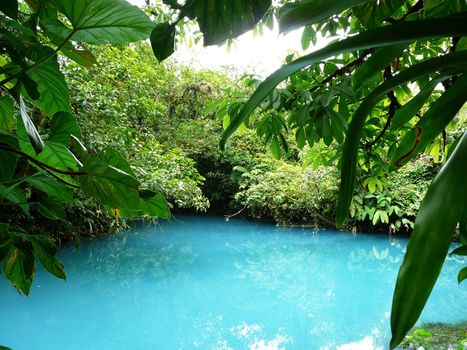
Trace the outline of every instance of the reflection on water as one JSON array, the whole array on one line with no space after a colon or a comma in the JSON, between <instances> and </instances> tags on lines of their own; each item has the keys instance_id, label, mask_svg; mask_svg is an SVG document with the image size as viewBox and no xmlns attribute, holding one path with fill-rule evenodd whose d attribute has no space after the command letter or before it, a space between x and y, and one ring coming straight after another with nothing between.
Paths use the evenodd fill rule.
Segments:
<instances>
[{"instance_id":1,"label":"reflection on water","mask_svg":"<svg viewBox=\"0 0 467 350\"><path fill-rule=\"evenodd\" d=\"M69 276L66 283L39 271L29 299L18 296L6 282L0 281L0 309L9 318L8 325L0 327L0 342L17 349L299 349L384 349L389 339L389 313L394 282L405 248L406 240L370 235L352 235L331 231L312 231L308 229L290 229L238 220L226 222L219 218L182 216L176 221L155 227L139 227L122 234L85 243L79 250L71 247L61 250L60 255ZM462 258L453 257L448 260L421 320L453 322L465 319L467 287L456 283L456 272L466 263Z\"/></svg>"}]
</instances>

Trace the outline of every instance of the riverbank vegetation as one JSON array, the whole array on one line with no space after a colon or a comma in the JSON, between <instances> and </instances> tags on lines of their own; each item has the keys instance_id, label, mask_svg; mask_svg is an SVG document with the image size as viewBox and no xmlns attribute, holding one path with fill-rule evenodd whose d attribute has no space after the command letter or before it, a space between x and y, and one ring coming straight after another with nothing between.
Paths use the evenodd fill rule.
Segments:
<instances>
[{"instance_id":1,"label":"riverbank vegetation","mask_svg":"<svg viewBox=\"0 0 467 350\"><path fill-rule=\"evenodd\" d=\"M467 190L463 177L467 148L465 101L467 97L465 1L340 1L305 0L296 2L246 1L239 7L209 5L202 0L151 4L143 11L120 0L85 1L55 0L49 2L8 0L1 3L0 110L0 258L3 262L3 273L18 290L28 294L34 277L36 260L57 277L65 278L64 268L55 257L57 240L108 232L125 226L124 218L168 218L171 210L211 211L228 215L236 213L273 220L280 224L327 225L347 229L367 228L393 233L414 231L397 283L392 315L393 339L390 347L396 346L416 321L437 278L456 228L461 242L465 245L465 202ZM224 73L192 70L167 60L179 42L203 39L206 45L219 44L256 26L272 26L276 17L282 32L298 28L303 29L302 44L305 49L322 37L331 41L327 46L302 57L286 56L284 66L263 81L248 74L237 80ZM200 33L189 32L193 20L199 24ZM459 272L459 282L467 277L465 268ZM466 255L464 245L453 253Z\"/></svg>"}]
</instances>

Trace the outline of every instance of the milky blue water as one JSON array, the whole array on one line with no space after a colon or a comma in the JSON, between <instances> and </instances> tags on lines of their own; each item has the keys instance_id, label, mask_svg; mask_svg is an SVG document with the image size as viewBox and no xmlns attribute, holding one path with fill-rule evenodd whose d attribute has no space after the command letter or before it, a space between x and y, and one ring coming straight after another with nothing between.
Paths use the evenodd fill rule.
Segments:
<instances>
[{"instance_id":1,"label":"milky blue water","mask_svg":"<svg viewBox=\"0 0 467 350\"><path fill-rule=\"evenodd\" d=\"M15 350L50 349L282 349L383 349L389 338L389 314L394 283L406 243L405 239L366 234L353 235L334 231L276 227L272 225L239 220L226 221L215 217L177 216L176 220L155 226L141 226L117 235L86 242L78 249L70 246L62 249L58 255L65 265L68 276L67 282L56 279L39 269L29 298L19 295L4 280L0 278L0 306L2 323L0 327L0 344L10 346ZM457 322L467 319L467 283L458 287L456 280L457 271L467 262L457 258L449 258L421 319L425 321Z\"/></svg>"}]
</instances>

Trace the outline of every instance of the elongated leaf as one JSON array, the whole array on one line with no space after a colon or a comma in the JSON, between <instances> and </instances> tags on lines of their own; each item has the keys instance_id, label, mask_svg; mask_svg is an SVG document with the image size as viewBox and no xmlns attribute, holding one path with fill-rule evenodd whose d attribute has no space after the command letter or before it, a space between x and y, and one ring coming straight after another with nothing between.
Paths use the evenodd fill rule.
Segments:
<instances>
[{"instance_id":1,"label":"elongated leaf","mask_svg":"<svg viewBox=\"0 0 467 350\"><path fill-rule=\"evenodd\" d=\"M280 31L283 32L289 31L306 25L312 25L328 18L335 14L339 13L356 5L369 2L371 0L345 0L341 1L337 0L303 0L292 3L285 4L280 8L279 17L279 21Z\"/></svg>"},{"instance_id":2,"label":"elongated leaf","mask_svg":"<svg viewBox=\"0 0 467 350\"><path fill-rule=\"evenodd\" d=\"M30 71L28 74L37 84L40 96L35 102L38 107L47 115L52 116L58 112L67 112L71 113L70 97L65 79L60 70L56 57L47 59L44 63ZM44 50L41 56L49 55L51 50L50 50ZM37 59L41 59L39 56Z\"/></svg>"},{"instance_id":3,"label":"elongated leaf","mask_svg":"<svg viewBox=\"0 0 467 350\"><path fill-rule=\"evenodd\" d=\"M73 27L66 36L71 36L72 40L81 41L93 44L115 43L115 44L142 40L148 38L154 25L149 18L138 8L129 4L124 0L53 0L48 1L67 17Z\"/></svg>"},{"instance_id":4,"label":"elongated leaf","mask_svg":"<svg viewBox=\"0 0 467 350\"><path fill-rule=\"evenodd\" d=\"M353 194L354 185L356 178L356 167L357 163L359 142L362 135L364 125L368 115L376 104L390 91L395 87L403 83L420 78L430 73L441 71L449 68L454 69L465 70L466 57L460 52L428 60L410 67L388 80L372 91L356 110L349 125L346 139L344 143L341 173L341 182L339 190L339 195L336 220L337 225L342 225L345 221L347 217Z\"/></svg>"},{"instance_id":5,"label":"elongated leaf","mask_svg":"<svg viewBox=\"0 0 467 350\"><path fill-rule=\"evenodd\" d=\"M460 283L466 279L467 279L467 267L465 267L463 268L459 271L457 279L458 279L458 283Z\"/></svg>"},{"instance_id":6,"label":"elongated leaf","mask_svg":"<svg viewBox=\"0 0 467 350\"><path fill-rule=\"evenodd\" d=\"M452 155L432 182L422 203L416 219L414 230L408 244L406 253L398 275L392 304L391 321L392 337L390 347L394 348L403 340L406 333L410 330L417 320L426 302L437 279L446 256L457 224L461 218L467 203L467 183L465 179L465 164L467 164L467 132L466 132Z\"/></svg>"},{"instance_id":7,"label":"elongated leaf","mask_svg":"<svg viewBox=\"0 0 467 350\"><path fill-rule=\"evenodd\" d=\"M324 48L302 57L284 66L275 72L259 85L251 97L232 121L229 126L225 131L220 142L221 148L224 148L227 140L233 133L248 117L255 109L283 79L310 65L318 63L328 58L342 53L374 47L385 46L427 38L458 35L467 35L467 26L464 25L467 18L466 13L454 18L441 18L426 20L402 22L389 26L373 29L360 34L329 45Z\"/></svg>"},{"instance_id":8,"label":"elongated leaf","mask_svg":"<svg viewBox=\"0 0 467 350\"><path fill-rule=\"evenodd\" d=\"M57 250L55 245L49 237L43 237L39 238L30 239L34 249L34 253L43 267L50 273L59 278L66 280L66 275L63 266L60 262L55 256Z\"/></svg>"},{"instance_id":9,"label":"elongated leaf","mask_svg":"<svg viewBox=\"0 0 467 350\"><path fill-rule=\"evenodd\" d=\"M159 62L164 60L173 54L174 50L175 42L175 26L168 23L160 23L155 27L151 33L150 38L152 49L155 55Z\"/></svg>"},{"instance_id":10,"label":"elongated leaf","mask_svg":"<svg viewBox=\"0 0 467 350\"><path fill-rule=\"evenodd\" d=\"M17 160L18 158L17 154L7 151L0 150L0 183L8 181L12 179L15 172ZM9 146L15 149L18 149L18 140L14 136L10 134L4 133L0 131L0 145Z\"/></svg>"},{"instance_id":11,"label":"elongated leaf","mask_svg":"<svg viewBox=\"0 0 467 350\"><path fill-rule=\"evenodd\" d=\"M9 96L2 96L4 97L0 97L0 129L4 130L8 132L12 132L15 124L14 112L13 107L13 101L11 97Z\"/></svg>"},{"instance_id":12,"label":"elongated leaf","mask_svg":"<svg viewBox=\"0 0 467 350\"><path fill-rule=\"evenodd\" d=\"M450 253L450 255L460 255L467 256L467 245L464 245L457 248Z\"/></svg>"},{"instance_id":13,"label":"elongated leaf","mask_svg":"<svg viewBox=\"0 0 467 350\"><path fill-rule=\"evenodd\" d=\"M31 250L27 246L19 245L13 245L4 258L3 263L3 271L5 276L15 287L18 291L22 291L24 294L29 295L30 288L35 274L35 261Z\"/></svg>"},{"instance_id":14,"label":"elongated leaf","mask_svg":"<svg viewBox=\"0 0 467 350\"><path fill-rule=\"evenodd\" d=\"M20 96L19 100L20 104L20 110L21 120L20 118L21 123L27 134L31 145L37 153L41 152L44 148L44 144L34 124L30 118L27 111L26 106L22 97Z\"/></svg>"},{"instance_id":15,"label":"elongated leaf","mask_svg":"<svg viewBox=\"0 0 467 350\"><path fill-rule=\"evenodd\" d=\"M39 190L43 192L64 202L70 202L72 199L72 195L67 186L60 183L52 177L45 174L37 173L27 178L26 180L30 185Z\"/></svg>"},{"instance_id":16,"label":"elongated leaf","mask_svg":"<svg viewBox=\"0 0 467 350\"><path fill-rule=\"evenodd\" d=\"M226 0L222 1L202 0L193 0L188 2L182 11L182 15L197 20L201 31L204 35L204 45L214 45L223 43L227 39L236 37L252 28L255 24L259 22L271 5L271 0Z\"/></svg>"},{"instance_id":17,"label":"elongated leaf","mask_svg":"<svg viewBox=\"0 0 467 350\"><path fill-rule=\"evenodd\" d=\"M398 129L410 121L421 109L427 100L430 96L439 81L433 80L425 85L421 91L413 98L401 108L397 110L393 117L391 125L391 130L396 130Z\"/></svg>"},{"instance_id":18,"label":"elongated leaf","mask_svg":"<svg viewBox=\"0 0 467 350\"><path fill-rule=\"evenodd\" d=\"M370 58L361 65L354 73L352 77L352 82L355 90L361 89L360 88L372 79L375 75L379 73L387 66L396 58L400 56L406 47L407 48L411 43L403 43L384 47L380 48L373 53Z\"/></svg>"},{"instance_id":19,"label":"elongated leaf","mask_svg":"<svg viewBox=\"0 0 467 350\"><path fill-rule=\"evenodd\" d=\"M431 105L429 109L418 123L414 127L411 131L407 133L400 143L391 160L391 167L396 168L402 166L424 149L437 137L462 107L467 100L467 74L462 74L455 82L436 102Z\"/></svg>"}]
</instances>

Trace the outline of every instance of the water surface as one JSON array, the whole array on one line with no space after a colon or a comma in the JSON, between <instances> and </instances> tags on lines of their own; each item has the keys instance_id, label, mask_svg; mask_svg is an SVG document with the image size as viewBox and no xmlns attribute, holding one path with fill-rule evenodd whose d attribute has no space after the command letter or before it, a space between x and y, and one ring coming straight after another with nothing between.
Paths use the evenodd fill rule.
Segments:
<instances>
[{"instance_id":1,"label":"water surface","mask_svg":"<svg viewBox=\"0 0 467 350\"><path fill-rule=\"evenodd\" d=\"M3 323L0 329L0 343L16 350L47 349L279 349L385 349L390 336L389 329L390 306L394 283L407 240L380 235L361 234L355 235L333 231L295 228L279 228L272 225L240 220L225 221L216 217L177 216L174 220L154 226L140 226L117 235L86 242L80 248L64 247L59 254L68 274L68 282L56 279L39 269L29 297L20 296L1 278L0 283L0 307ZM454 257L448 259L421 319L425 321L458 322L466 319L467 299L467 282L459 286L456 281L457 271L466 264L464 259Z\"/></svg>"}]
</instances>

